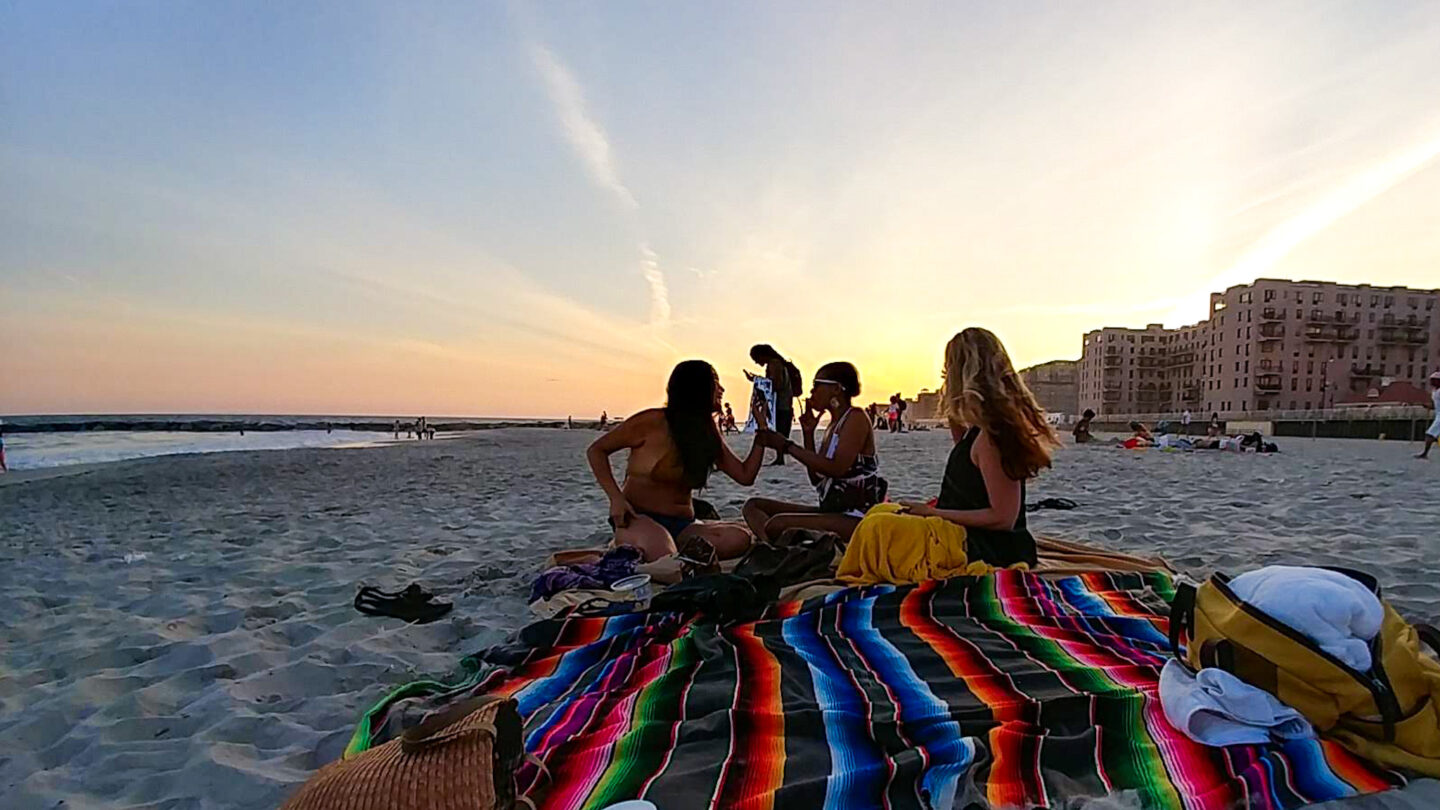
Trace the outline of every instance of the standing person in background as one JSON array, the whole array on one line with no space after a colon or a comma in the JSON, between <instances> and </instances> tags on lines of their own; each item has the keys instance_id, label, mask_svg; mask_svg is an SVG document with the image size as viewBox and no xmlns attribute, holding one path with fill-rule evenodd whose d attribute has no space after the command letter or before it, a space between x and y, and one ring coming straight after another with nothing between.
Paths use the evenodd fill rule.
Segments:
<instances>
[{"instance_id":1,"label":"standing person in background","mask_svg":"<svg viewBox=\"0 0 1440 810\"><path fill-rule=\"evenodd\" d=\"M897 432L904 432L904 417L908 406L902 394L896 393L897 415Z\"/></svg>"},{"instance_id":2,"label":"standing person in background","mask_svg":"<svg viewBox=\"0 0 1440 810\"><path fill-rule=\"evenodd\" d=\"M1429 381L1431 388L1431 394L1435 410L1434 420L1425 433L1424 448L1417 458L1426 459L1431 449L1440 439L1440 370L1429 374Z\"/></svg>"},{"instance_id":3,"label":"standing person in background","mask_svg":"<svg viewBox=\"0 0 1440 810\"><path fill-rule=\"evenodd\" d=\"M1091 423L1095 415L1093 410L1087 408L1083 413L1081 418L1076 424L1072 432L1076 444L1090 443L1093 438L1091 431Z\"/></svg>"},{"instance_id":4,"label":"standing person in background","mask_svg":"<svg viewBox=\"0 0 1440 810\"><path fill-rule=\"evenodd\" d=\"M392 425L392 430L394 439L398 440L399 436L400 426L400 422L398 419L394 419Z\"/></svg>"},{"instance_id":5,"label":"standing person in background","mask_svg":"<svg viewBox=\"0 0 1440 810\"><path fill-rule=\"evenodd\" d=\"M8 468L5 456L4 443L4 428L3 419L0 419L0 473L8 472Z\"/></svg>"},{"instance_id":6,"label":"standing person in background","mask_svg":"<svg viewBox=\"0 0 1440 810\"><path fill-rule=\"evenodd\" d=\"M888 431L892 433L896 433L898 429L899 419L899 407L897 401L899 395L892 395L889 401L887 412Z\"/></svg>"},{"instance_id":7,"label":"standing person in background","mask_svg":"<svg viewBox=\"0 0 1440 810\"><path fill-rule=\"evenodd\" d=\"M736 421L730 404L727 402L724 406L724 432L729 433L733 433L737 431Z\"/></svg>"},{"instance_id":8,"label":"standing person in background","mask_svg":"<svg viewBox=\"0 0 1440 810\"><path fill-rule=\"evenodd\" d=\"M606 430L608 422L608 412L602 410L602 413L599 419L599 430L603 431Z\"/></svg>"},{"instance_id":9,"label":"standing person in background","mask_svg":"<svg viewBox=\"0 0 1440 810\"><path fill-rule=\"evenodd\" d=\"M1181 419L1182 425L1183 427L1182 434L1188 436L1190 433L1190 427L1192 420L1192 414L1187 408L1183 413Z\"/></svg>"},{"instance_id":10,"label":"standing person in background","mask_svg":"<svg viewBox=\"0 0 1440 810\"><path fill-rule=\"evenodd\" d=\"M751 347L750 354L752 361L765 368L764 376L771 381L775 399L775 432L788 439L791 433L794 411L794 400L803 383L800 372L796 366L784 358L770 344L758 344ZM784 465L785 454L778 451L772 465ZM746 370L746 378L752 381L757 376Z\"/></svg>"},{"instance_id":11,"label":"standing person in background","mask_svg":"<svg viewBox=\"0 0 1440 810\"><path fill-rule=\"evenodd\" d=\"M1213 412L1207 428L1207 436L1214 437L1220 436L1222 432L1221 422L1217 412Z\"/></svg>"}]
</instances>

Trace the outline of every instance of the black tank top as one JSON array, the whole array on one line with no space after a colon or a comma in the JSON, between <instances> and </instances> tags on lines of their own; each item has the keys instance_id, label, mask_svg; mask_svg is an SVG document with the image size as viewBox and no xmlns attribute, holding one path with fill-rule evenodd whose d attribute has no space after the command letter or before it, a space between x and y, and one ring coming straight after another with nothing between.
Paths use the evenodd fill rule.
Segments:
<instances>
[{"instance_id":1,"label":"black tank top","mask_svg":"<svg viewBox=\"0 0 1440 810\"><path fill-rule=\"evenodd\" d=\"M975 510L989 508L990 502L981 471L971 458L971 451L981 429L973 426L953 447L948 459L937 504L939 509L962 510ZM1021 507L1014 526L1011 530L984 529L967 527L967 555L972 559L978 559L997 567L1006 567L1023 561L1033 567L1037 566L1036 545L1026 526L1025 499L1025 482L1021 481Z\"/></svg>"}]
</instances>

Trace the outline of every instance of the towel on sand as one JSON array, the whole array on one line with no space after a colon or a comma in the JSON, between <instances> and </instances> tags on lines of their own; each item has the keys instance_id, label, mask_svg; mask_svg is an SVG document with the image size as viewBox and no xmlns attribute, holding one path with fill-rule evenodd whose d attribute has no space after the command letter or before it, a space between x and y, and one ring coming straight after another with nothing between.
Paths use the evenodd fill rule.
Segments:
<instances>
[{"instance_id":1,"label":"towel on sand","mask_svg":"<svg viewBox=\"0 0 1440 810\"><path fill-rule=\"evenodd\" d=\"M1233 592L1241 599L1308 637L1321 648L1354 669L1365 672L1371 668L1370 642L1379 632L1385 615L1380 600L1365 585L1342 573L1321 568L1290 566L1268 566L1235 577L1229 584Z\"/></svg>"}]
</instances>

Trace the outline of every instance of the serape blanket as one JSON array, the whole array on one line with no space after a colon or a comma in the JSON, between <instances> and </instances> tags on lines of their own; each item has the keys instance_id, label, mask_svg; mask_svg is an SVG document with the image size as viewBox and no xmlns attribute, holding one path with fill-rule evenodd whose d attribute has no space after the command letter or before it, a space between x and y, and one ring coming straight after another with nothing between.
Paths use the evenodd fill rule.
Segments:
<instances>
[{"instance_id":1,"label":"serape blanket","mask_svg":"<svg viewBox=\"0 0 1440 810\"><path fill-rule=\"evenodd\" d=\"M1054 579L1017 571L895 587L855 587L806 602L778 603L758 621L728 626L673 612L546 620L523 629L515 641L475 657L490 670L446 690L514 696L525 719L525 748L546 765L522 770L519 783L546 810L597 810L624 799L646 798L662 810L673 808L853 808L1072 807L1086 797L1117 796L1129 807L1199 810L1287 808L1404 785L1403 776L1365 762L1328 740L1211 749L1190 740L1166 721L1157 695L1158 674L1167 657L1167 611L1174 587L1168 574L1099 572ZM351 751L363 750L387 702L367 714Z\"/></svg>"}]
</instances>

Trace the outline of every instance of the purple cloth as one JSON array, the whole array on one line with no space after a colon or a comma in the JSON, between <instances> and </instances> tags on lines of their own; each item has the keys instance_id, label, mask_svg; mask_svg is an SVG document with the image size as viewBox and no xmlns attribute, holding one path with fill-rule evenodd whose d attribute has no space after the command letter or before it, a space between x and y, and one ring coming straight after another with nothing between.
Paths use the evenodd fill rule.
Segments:
<instances>
[{"instance_id":1,"label":"purple cloth","mask_svg":"<svg viewBox=\"0 0 1440 810\"><path fill-rule=\"evenodd\" d=\"M631 546L617 546L607 551L597 562L566 566L557 566L544 571L532 585L530 602L545 599L563 591L578 589L608 589L614 582L634 574L642 556L640 550Z\"/></svg>"}]
</instances>

